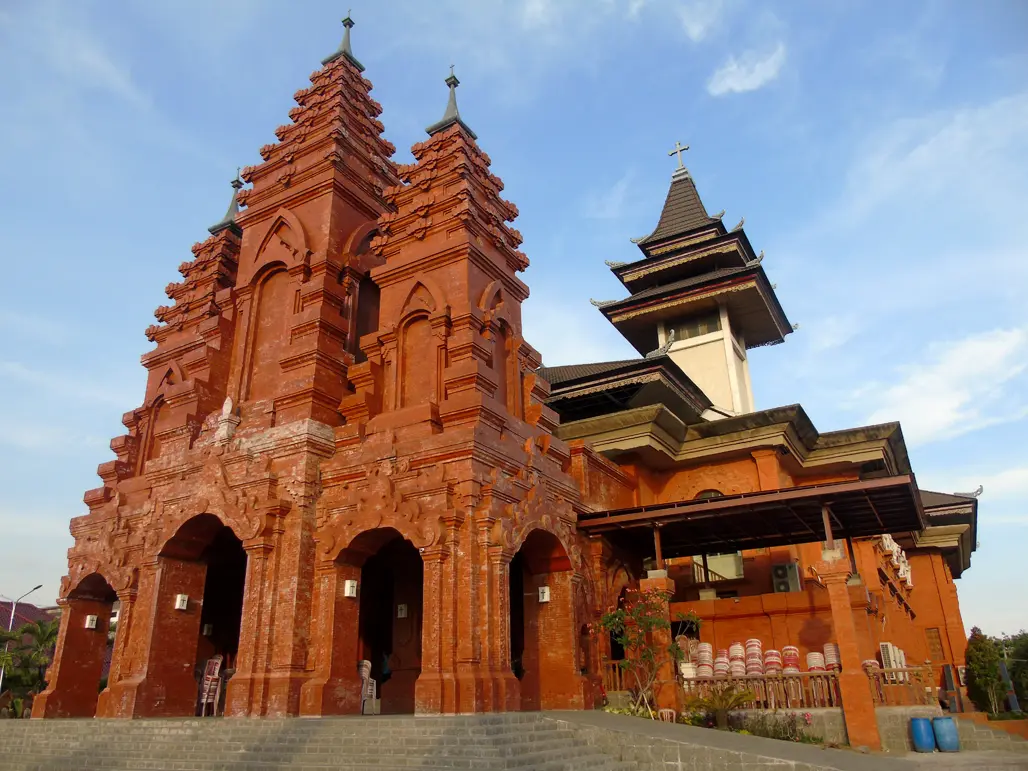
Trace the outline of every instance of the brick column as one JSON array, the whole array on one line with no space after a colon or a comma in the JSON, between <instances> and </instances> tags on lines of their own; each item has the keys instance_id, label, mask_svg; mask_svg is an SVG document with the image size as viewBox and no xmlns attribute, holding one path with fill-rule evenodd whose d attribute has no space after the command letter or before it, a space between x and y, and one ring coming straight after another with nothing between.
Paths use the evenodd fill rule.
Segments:
<instances>
[{"instance_id":1,"label":"brick column","mask_svg":"<svg viewBox=\"0 0 1028 771\"><path fill-rule=\"evenodd\" d=\"M415 714L441 714L448 709L452 712L456 702L455 687L452 670L452 644L444 645L444 628L450 635L452 626L452 614L447 612L445 597L444 574L447 566L448 549L444 546L433 546L422 551L423 571L422 670L415 687Z\"/></svg>"},{"instance_id":2,"label":"brick column","mask_svg":"<svg viewBox=\"0 0 1028 771\"><path fill-rule=\"evenodd\" d=\"M96 712L98 690L107 644L107 633L113 603L87 599L68 599L57 602L63 606L55 656L48 673L48 686L33 702L32 714L33 718L46 717L93 717ZM86 618L91 615L97 616L96 629L86 629Z\"/></svg>"},{"instance_id":3,"label":"brick column","mask_svg":"<svg viewBox=\"0 0 1028 771\"><path fill-rule=\"evenodd\" d=\"M226 685L225 716L237 717L260 714L260 705L264 702L265 674L269 654L267 620L272 618L274 606L273 599L268 589L270 567L269 559L274 547L262 539L247 542L243 545L247 555L246 574L240 630L235 672Z\"/></svg>"},{"instance_id":4,"label":"brick column","mask_svg":"<svg viewBox=\"0 0 1028 771\"><path fill-rule=\"evenodd\" d=\"M847 581L850 575L849 559L830 558L836 556L830 552L825 552L824 556L829 558L816 563L815 569L829 594L835 637L839 646L842 670L839 676L839 680L844 716L850 746L865 746L876 751L881 749L881 741L877 725L875 709L867 676L862 668L858 634L855 626Z\"/></svg>"},{"instance_id":5,"label":"brick column","mask_svg":"<svg viewBox=\"0 0 1028 771\"><path fill-rule=\"evenodd\" d=\"M665 654L672 642L671 629L663 629L653 632L652 643L657 653L658 658L665 657L665 661L661 666L654 684L655 708L681 709L681 693L678 687L674 664ZM643 579L640 583L640 592L658 591L673 595L675 590L675 582L666 575ZM670 610L666 599L662 606L670 623ZM657 574L663 571L650 571Z\"/></svg>"},{"instance_id":6,"label":"brick column","mask_svg":"<svg viewBox=\"0 0 1028 771\"><path fill-rule=\"evenodd\" d=\"M108 677L107 686L99 696L96 713L97 717L112 717L117 716L117 708L113 698L114 688L122 679L124 670L128 664L128 642L131 636L135 616L137 593L136 588L131 588L118 592L118 598L120 605L118 622Z\"/></svg>"},{"instance_id":7,"label":"brick column","mask_svg":"<svg viewBox=\"0 0 1028 771\"><path fill-rule=\"evenodd\" d=\"M359 566L332 562L320 564L316 569L316 601L313 627L320 631L313 641L315 673L301 688L300 714L306 716L346 714L359 714L361 682L357 667L358 657L359 599L343 595L346 580L360 580L361 570Z\"/></svg>"}]
</instances>

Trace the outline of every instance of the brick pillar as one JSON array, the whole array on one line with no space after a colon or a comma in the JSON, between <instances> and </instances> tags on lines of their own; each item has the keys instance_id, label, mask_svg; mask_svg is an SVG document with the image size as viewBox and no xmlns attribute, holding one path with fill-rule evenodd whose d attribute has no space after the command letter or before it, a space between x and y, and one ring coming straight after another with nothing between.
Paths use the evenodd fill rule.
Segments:
<instances>
[{"instance_id":1,"label":"brick pillar","mask_svg":"<svg viewBox=\"0 0 1028 771\"><path fill-rule=\"evenodd\" d=\"M519 711L521 702L520 685L512 670L510 643L510 624L511 602L523 601L523 598L510 598L510 562L513 555L499 547L489 547L491 605L493 612L490 621L490 637L489 644L491 651L490 664L492 669L494 712Z\"/></svg>"},{"instance_id":2,"label":"brick pillar","mask_svg":"<svg viewBox=\"0 0 1028 771\"><path fill-rule=\"evenodd\" d=\"M562 709L584 709L583 680L577 665L577 630L575 624L573 574L569 569L533 576L533 586L525 589L537 591L535 596L526 597L528 606L536 605L534 637L530 632L526 607L525 654L526 682L529 676L529 660L533 661L538 673L537 684L539 699L538 708L543 710ZM539 603L537 586L546 585L550 587L550 602ZM530 645L535 648L531 660L528 654Z\"/></svg>"},{"instance_id":3,"label":"brick pillar","mask_svg":"<svg viewBox=\"0 0 1028 771\"><path fill-rule=\"evenodd\" d=\"M306 716L346 714L359 714L361 682L357 667L358 657L359 599L344 596L345 580L360 580L361 568L354 565L331 562L317 565L316 572L314 628L320 631L312 642L315 672L312 678L305 682L301 690L300 714Z\"/></svg>"},{"instance_id":4,"label":"brick pillar","mask_svg":"<svg viewBox=\"0 0 1028 771\"><path fill-rule=\"evenodd\" d=\"M881 742L876 720L876 714L867 676L862 667L858 633L855 626L847 581L850 575L850 560L837 558L816 562L815 569L829 594L835 637L839 646L842 670L839 680L844 716L850 746L865 746L876 751L881 749ZM824 556L829 557L832 553L826 552Z\"/></svg>"},{"instance_id":5,"label":"brick pillar","mask_svg":"<svg viewBox=\"0 0 1028 771\"><path fill-rule=\"evenodd\" d=\"M32 717L92 717L96 713L98 690L107 644L107 633L113 603L86 599L66 599L57 603L63 606L55 656L48 673L48 686L33 702ZM97 617L96 629L86 629L86 617L92 615Z\"/></svg>"},{"instance_id":6,"label":"brick pillar","mask_svg":"<svg viewBox=\"0 0 1028 771\"><path fill-rule=\"evenodd\" d=\"M115 687L123 678L123 672L129 667L128 655L128 643L131 638L133 625L136 614L137 588L132 588L117 592L120 605L118 622L108 677L107 686L99 696L96 713L97 717L115 717L119 713L113 696Z\"/></svg>"},{"instance_id":7,"label":"brick pillar","mask_svg":"<svg viewBox=\"0 0 1028 771\"><path fill-rule=\"evenodd\" d=\"M135 619L126 643L133 656L131 672L110 688L110 695L105 699L105 717L194 716L199 684L194 676L199 635L200 615L206 572L205 563L158 557L155 563L147 566L140 576L139 602L136 606ZM176 610L174 606L176 594L187 594L189 601L187 610ZM145 596L146 613L141 612Z\"/></svg>"},{"instance_id":8,"label":"brick pillar","mask_svg":"<svg viewBox=\"0 0 1028 771\"><path fill-rule=\"evenodd\" d=\"M447 573L449 552L446 546L427 547L422 553L423 572L422 670L415 687L415 714L441 714L447 711L453 712L456 702L453 674L451 670L453 649L452 642L452 620L452 588L448 591L444 577Z\"/></svg>"},{"instance_id":9,"label":"brick pillar","mask_svg":"<svg viewBox=\"0 0 1028 771\"><path fill-rule=\"evenodd\" d=\"M267 587L271 570L269 558L273 550L273 546L262 539L244 543L247 556L246 574L240 632L235 671L226 686L225 716L236 716L259 715L265 698L266 670L269 646L267 620L273 617L273 598Z\"/></svg>"},{"instance_id":10,"label":"brick pillar","mask_svg":"<svg viewBox=\"0 0 1028 771\"><path fill-rule=\"evenodd\" d=\"M665 657L665 661L661 666L654 684L654 692L657 708L681 709L681 692L678 686L674 664L666 654L667 649L672 643L671 629L654 631L652 642L659 657ZM644 592L657 590L672 596L675 590L675 582L664 574L664 576L644 579L640 582L640 591ZM662 605L670 623L670 610L666 600Z\"/></svg>"}]
</instances>

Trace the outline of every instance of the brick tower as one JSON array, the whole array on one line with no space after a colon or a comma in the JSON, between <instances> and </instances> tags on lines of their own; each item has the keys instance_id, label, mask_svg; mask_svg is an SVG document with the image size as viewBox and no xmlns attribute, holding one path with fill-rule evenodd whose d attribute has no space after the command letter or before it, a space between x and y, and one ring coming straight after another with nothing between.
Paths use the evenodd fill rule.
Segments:
<instances>
[{"instance_id":1,"label":"brick tower","mask_svg":"<svg viewBox=\"0 0 1028 771\"><path fill-rule=\"evenodd\" d=\"M62 623L48 687L35 701L34 716L130 716L194 715L203 666L220 655L226 684L221 707L229 715L338 714L361 710L360 660L369 661L384 712L449 713L588 706L593 683L578 670L588 647L580 631L592 616L591 584L575 527L578 498L566 445L551 436L555 414L542 404L550 387L534 374L541 358L522 338L520 306L529 291L516 275L527 267L517 232L506 225L517 213L457 109L453 74L446 113L413 150L416 163L397 169L362 67L351 51L349 17L341 46L311 78L274 143L261 148L262 164L242 170L228 212L180 268L184 280L166 287L172 306L159 308L147 336L157 347L142 358L149 372L143 405L123 416L128 433L111 442L116 458L97 469L104 484L84 496L90 513L72 520L69 571L61 586ZM113 604L121 604L107 684L97 699Z\"/></svg>"}]
</instances>

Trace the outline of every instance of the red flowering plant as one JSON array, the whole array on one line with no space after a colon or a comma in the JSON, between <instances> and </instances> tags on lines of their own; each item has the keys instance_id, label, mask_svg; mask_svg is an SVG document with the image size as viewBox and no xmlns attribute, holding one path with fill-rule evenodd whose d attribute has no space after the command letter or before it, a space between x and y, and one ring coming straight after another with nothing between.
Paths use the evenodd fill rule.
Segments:
<instances>
[{"instance_id":1,"label":"red flowering plant","mask_svg":"<svg viewBox=\"0 0 1028 771\"><path fill-rule=\"evenodd\" d=\"M667 631L669 636L671 625L668 616L668 603L671 597L668 592L652 589L633 593L626 600L622 607L608 609L599 622L599 627L610 635L624 650L625 658L618 663L625 675L625 683L633 683L630 687L633 711L640 713L644 710L653 718L653 689L662 667L668 665L673 669L683 656L680 646L672 640L668 645L655 642L658 632Z\"/></svg>"}]
</instances>

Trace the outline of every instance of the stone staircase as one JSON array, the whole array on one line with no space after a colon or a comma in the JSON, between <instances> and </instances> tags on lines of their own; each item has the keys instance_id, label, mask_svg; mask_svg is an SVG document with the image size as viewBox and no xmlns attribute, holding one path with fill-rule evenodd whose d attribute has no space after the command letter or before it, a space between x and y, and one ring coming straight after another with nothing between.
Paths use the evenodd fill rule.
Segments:
<instances>
[{"instance_id":1,"label":"stone staircase","mask_svg":"<svg viewBox=\"0 0 1028 771\"><path fill-rule=\"evenodd\" d=\"M1008 730L1001 721L989 722L986 715L979 713L967 713L957 717L957 729L962 751L1002 751L1028 755L1028 740Z\"/></svg>"},{"instance_id":2,"label":"stone staircase","mask_svg":"<svg viewBox=\"0 0 1028 771\"><path fill-rule=\"evenodd\" d=\"M0 770L5 771L62 771L66 769L220 771L229 769L311 771L338 769L515 769L547 771L636 771L636 764L619 762L578 738L573 729L538 714L516 714L446 717L401 717L294 719L62 720L0 720Z\"/></svg>"}]
</instances>

